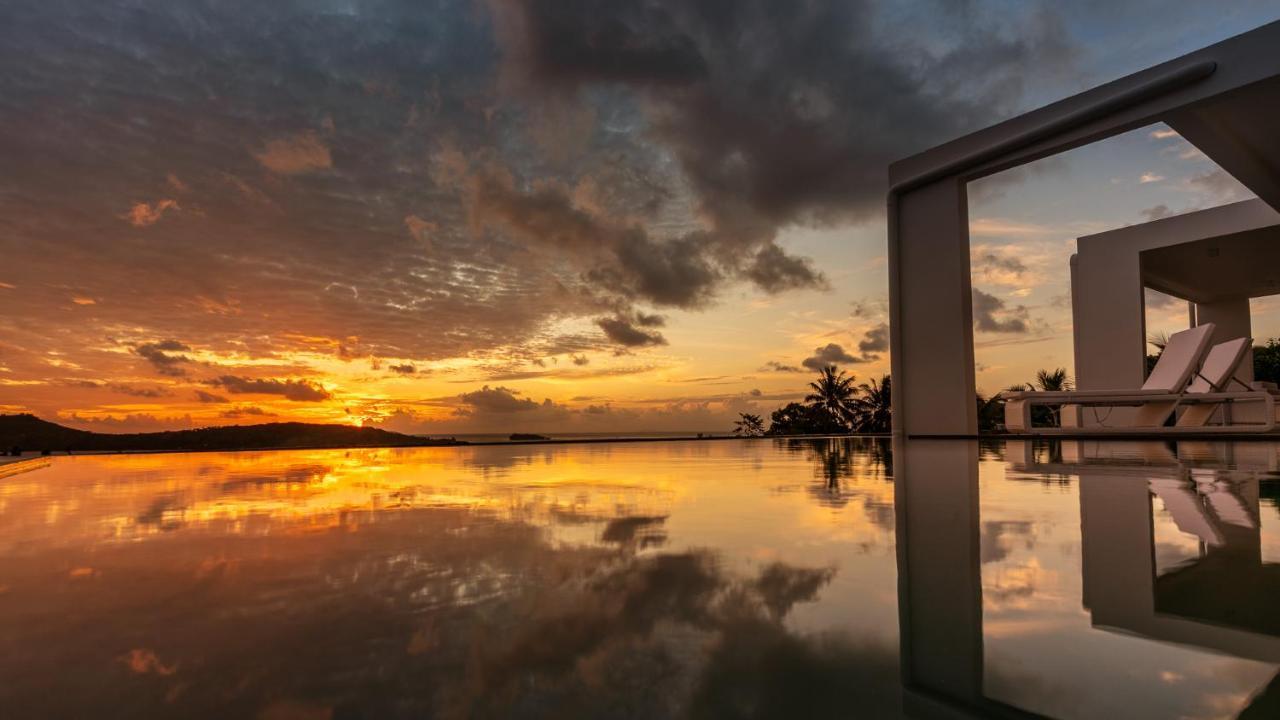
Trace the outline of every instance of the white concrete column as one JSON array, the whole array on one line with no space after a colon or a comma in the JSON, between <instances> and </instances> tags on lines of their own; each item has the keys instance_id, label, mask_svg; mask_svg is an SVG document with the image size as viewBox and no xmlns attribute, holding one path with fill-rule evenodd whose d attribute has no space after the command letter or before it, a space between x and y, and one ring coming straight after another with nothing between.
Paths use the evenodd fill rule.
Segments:
<instances>
[{"instance_id":1,"label":"white concrete column","mask_svg":"<svg viewBox=\"0 0 1280 720\"><path fill-rule=\"evenodd\" d=\"M1214 344L1241 337L1251 337L1251 320L1249 298L1240 297L1220 300L1209 303L1196 303L1195 313L1197 325L1211 322L1216 325L1212 340ZM1254 378L1252 348L1250 347L1236 374L1242 381L1251 382Z\"/></svg>"},{"instance_id":2,"label":"white concrete column","mask_svg":"<svg viewBox=\"0 0 1280 720\"><path fill-rule=\"evenodd\" d=\"M914 435L977 435L974 371L970 261L966 183L954 178L946 178L889 198L889 227L891 364L894 381L894 433Z\"/></svg>"},{"instance_id":3,"label":"white concrete column","mask_svg":"<svg viewBox=\"0 0 1280 720\"><path fill-rule=\"evenodd\" d=\"M1094 245L1072 257L1071 265L1075 376L1077 387L1082 390L1130 390L1140 387L1145 380L1145 316L1144 293L1138 253L1123 247L1111 251L1105 246Z\"/></svg>"}]
</instances>

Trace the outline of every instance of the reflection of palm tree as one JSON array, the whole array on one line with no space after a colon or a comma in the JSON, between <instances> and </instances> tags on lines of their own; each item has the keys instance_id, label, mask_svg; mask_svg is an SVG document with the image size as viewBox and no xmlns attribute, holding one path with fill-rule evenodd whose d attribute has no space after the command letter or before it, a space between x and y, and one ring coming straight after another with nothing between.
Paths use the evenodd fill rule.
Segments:
<instances>
[{"instance_id":1,"label":"reflection of palm tree","mask_svg":"<svg viewBox=\"0 0 1280 720\"><path fill-rule=\"evenodd\" d=\"M857 418L855 428L858 432L889 432L891 428L891 377L885 374L878 382L875 378L858 386L858 396L853 403L853 411Z\"/></svg>"},{"instance_id":2,"label":"reflection of palm tree","mask_svg":"<svg viewBox=\"0 0 1280 720\"><path fill-rule=\"evenodd\" d=\"M856 390L854 384L855 378L838 369L833 364L822 368L819 380L809 383L812 392L805 397L806 402L824 408L834 416L847 424L851 422L855 416L854 401Z\"/></svg>"},{"instance_id":3,"label":"reflection of palm tree","mask_svg":"<svg viewBox=\"0 0 1280 720\"><path fill-rule=\"evenodd\" d=\"M758 437L763 435L765 431L763 419L758 415L747 413L740 413L740 420L735 422L734 434L749 437Z\"/></svg>"},{"instance_id":4,"label":"reflection of palm tree","mask_svg":"<svg viewBox=\"0 0 1280 720\"><path fill-rule=\"evenodd\" d=\"M852 458L840 441L828 441L827 445L820 450L820 471L825 481L825 486L828 490L838 492L840 488L840 482L842 478L852 475Z\"/></svg>"},{"instance_id":5,"label":"reflection of palm tree","mask_svg":"<svg viewBox=\"0 0 1280 720\"><path fill-rule=\"evenodd\" d=\"M854 476L854 463L853 440L834 439L788 439L785 446L790 452L803 452L814 465L814 475L823 481L820 485L812 485L808 488L821 504L834 507L841 507L849 501L842 492L842 479Z\"/></svg>"},{"instance_id":6,"label":"reflection of palm tree","mask_svg":"<svg viewBox=\"0 0 1280 720\"><path fill-rule=\"evenodd\" d=\"M880 467L882 477L888 479L893 477L893 461L891 444L888 439L881 438L869 440L868 453L872 467Z\"/></svg>"}]
</instances>

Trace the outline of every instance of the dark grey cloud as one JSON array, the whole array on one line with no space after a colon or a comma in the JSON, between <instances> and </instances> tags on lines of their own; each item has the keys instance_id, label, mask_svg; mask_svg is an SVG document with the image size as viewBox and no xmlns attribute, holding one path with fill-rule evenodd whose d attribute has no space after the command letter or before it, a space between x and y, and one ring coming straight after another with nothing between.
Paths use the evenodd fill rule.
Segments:
<instances>
[{"instance_id":1,"label":"dark grey cloud","mask_svg":"<svg viewBox=\"0 0 1280 720\"><path fill-rule=\"evenodd\" d=\"M1026 266L1019 258L991 253L985 253L975 259L976 270L989 274L993 272L1003 272L1015 275L1020 275L1028 271Z\"/></svg>"},{"instance_id":2,"label":"dark grey cloud","mask_svg":"<svg viewBox=\"0 0 1280 720\"><path fill-rule=\"evenodd\" d=\"M539 403L527 398L520 397L519 391L501 386L492 387L485 385L482 389L458 395L458 400L464 405L476 411L491 413L517 413L534 411L552 405L550 400Z\"/></svg>"},{"instance_id":3,"label":"dark grey cloud","mask_svg":"<svg viewBox=\"0 0 1280 720\"><path fill-rule=\"evenodd\" d=\"M866 331L858 346L860 353L865 357L884 352L889 349L889 329L887 323L882 323Z\"/></svg>"},{"instance_id":4,"label":"dark grey cloud","mask_svg":"<svg viewBox=\"0 0 1280 720\"><path fill-rule=\"evenodd\" d=\"M1162 203L1140 211L1140 214L1149 222L1169 217L1176 214L1167 204Z\"/></svg>"},{"instance_id":5,"label":"dark grey cloud","mask_svg":"<svg viewBox=\"0 0 1280 720\"><path fill-rule=\"evenodd\" d=\"M1033 16L1011 31L950 3L929 4L949 38L932 46L917 27L922 44L877 31L884 19L872 2L795 3L782 6L763 0L736 2L588 2L584 0L532 0L492 3L507 58L516 71L543 85L619 84L640 89L655 106L656 132L674 149L704 208L722 229L734 235L769 234L781 223L837 217L864 217L879 210L884 188L884 168L891 160L984 123L1015 105L1021 95L1025 66L1052 63L1054 68L1066 68L1073 54L1061 24L1049 13ZM633 52L616 52L611 43L624 41Z\"/></svg>"},{"instance_id":6,"label":"dark grey cloud","mask_svg":"<svg viewBox=\"0 0 1280 720\"><path fill-rule=\"evenodd\" d=\"M982 332L1019 334L1030 332L1030 311L1023 305L1008 307L1003 299L974 288L972 292L973 302L972 308L974 328Z\"/></svg>"},{"instance_id":7,"label":"dark grey cloud","mask_svg":"<svg viewBox=\"0 0 1280 720\"><path fill-rule=\"evenodd\" d=\"M279 395L289 400L303 402L316 402L331 398L330 393L321 386L308 380L292 379L274 379L250 378L228 375L224 375L210 381L210 384L221 387L233 394L256 394Z\"/></svg>"},{"instance_id":8,"label":"dark grey cloud","mask_svg":"<svg viewBox=\"0 0 1280 720\"><path fill-rule=\"evenodd\" d=\"M610 298L624 303L645 302L660 306L693 309L708 305L731 269L715 255L716 247L706 234L696 232L672 240L658 241L640 226L619 224L575 207L567 189L548 183L529 193L513 187L509 178L486 176L476 181L475 212L541 250L559 253L564 261L578 270L579 276L605 303Z\"/></svg>"},{"instance_id":9,"label":"dark grey cloud","mask_svg":"<svg viewBox=\"0 0 1280 720\"><path fill-rule=\"evenodd\" d=\"M235 419L250 417L273 417L276 415L256 406L239 406L219 413L221 417Z\"/></svg>"},{"instance_id":10,"label":"dark grey cloud","mask_svg":"<svg viewBox=\"0 0 1280 720\"><path fill-rule=\"evenodd\" d=\"M815 348L813 354L801 361L801 368L774 361L766 364L766 369L782 372L801 372L805 370L818 371L829 365L845 365L871 362L879 359L880 354L888 350L889 342L889 329L887 323L882 323L865 331L858 343L858 355L853 354L837 343L829 343L822 347Z\"/></svg>"},{"instance_id":11,"label":"dark grey cloud","mask_svg":"<svg viewBox=\"0 0 1280 720\"><path fill-rule=\"evenodd\" d=\"M688 309L712 303L724 283L742 279L769 293L828 286L824 274L807 259L790 255L775 243L780 229L792 225L822 225L868 219L881 213L887 163L920 148L987 123L1019 106L1025 66L1070 67L1073 51L1053 13L1021 14L1019 20L1000 24L942 3L936 11L947 16L944 42L905 41L874 30L885 20L878 5L868 2L776 4L767 2L586 2L582 0L495 0L489 4L507 69L520 98L564 90L625 88L638 94L652 136L673 152L679 163L679 184L688 187L700 227L683 235L659 239L635 227L610 227L551 207L567 207L566 198L554 202L545 187L522 191L507 200L536 206L545 222L536 227L547 241L570 246L590 256L603 252L609 259L586 272L593 285L625 299Z\"/></svg>"},{"instance_id":12,"label":"dark grey cloud","mask_svg":"<svg viewBox=\"0 0 1280 720\"><path fill-rule=\"evenodd\" d=\"M830 343L823 347L815 348L813 355L800 362L803 367L815 371L819 371L824 367L832 365L852 364L862 362L863 359L850 354L841 345L834 343Z\"/></svg>"},{"instance_id":13,"label":"dark grey cloud","mask_svg":"<svg viewBox=\"0 0 1280 720\"><path fill-rule=\"evenodd\" d=\"M668 344L665 338L660 332L647 328L654 327L651 320L652 316L641 316L628 317L620 315L615 317L598 319L597 324L611 342L627 347L640 347L662 345Z\"/></svg>"},{"instance_id":14,"label":"dark grey cloud","mask_svg":"<svg viewBox=\"0 0 1280 720\"><path fill-rule=\"evenodd\" d=\"M397 364L389 365L388 369L397 374L406 375L411 375L417 373L417 368L412 364L407 363L403 364Z\"/></svg>"},{"instance_id":15,"label":"dark grey cloud","mask_svg":"<svg viewBox=\"0 0 1280 720\"><path fill-rule=\"evenodd\" d=\"M798 288L810 288L827 289L829 285L825 277L813 267L813 263L809 259L790 256L775 244L769 243L757 251L749 266L744 271L744 276L749 279L766 292L774 294Z\"/></svg>"},{"instance_id":16,"label":"dark grey cloud","mask_svg":"<svg viewBox=\"0 0 1280 720\"><path fill-rule=\"evenodd\" d=\"M119 383L109 383L103 386L112 391L133 397L148 398L157 398L166 397L170 395L169 391L163 388L154 388L140 387Z\"/></svg>"},{"instance_id":17,"label":"dark grey cloud","mask_svg":"<svg viewBox=\"0 0 1280 720\"><path fill-rule=\"evenodd\" d=\"M207 392L198 389L193 392L200 403L225 403L229 400L224 396Z\"/></svg>"},{"instance_id":18,"label":"dark grey cloud","mask_svg":"<svg viewBox=\"0 0 1280 720\"><path fill-rule=\"evenodd\" d=\"M190 347L176 340L165 340L136 345L130 351L148 361L158 374L169 376L184 376L186 372L182 365L191 362L189 357L175 353L191 351Z\"/></svg>"},{"instance_id":19,"label":"dark grey cloud","mask_svg":"<svg viewBox=\"0 0 1280 720\"><path fill-rule=\"evenodd\" d=\"M874 299L864 298L851 303L852 307L851 314L855 318L867 320L883 317L887 314L887 299L883 298Z\"/></svg>"},{"instance_id":20,"label":"dark grey cloud","mask_svg":"<svg viewBox=\"0 0 1280 720\"><path fill-rule=\"evenodd\" d=\"M762 371L767 371L793 373L803 372L805 370L799 366L786 364L778 361L769 361L762 367Z\"/></svg>"}]
</instances>

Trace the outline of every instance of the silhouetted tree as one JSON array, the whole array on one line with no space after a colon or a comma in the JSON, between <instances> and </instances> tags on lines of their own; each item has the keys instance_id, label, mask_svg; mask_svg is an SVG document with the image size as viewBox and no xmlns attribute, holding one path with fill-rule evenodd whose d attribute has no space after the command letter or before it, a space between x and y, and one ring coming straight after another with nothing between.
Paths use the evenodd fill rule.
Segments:
<instances>
[{"instance_id":1,"label":"silhouetted tree","mask_svg":"<svg viewBox=\"0 0 1280 720\"><path fill-rule=\"evenodd\" d=\"M736 435L750 437L758 437L765 434L764 420L758 415L747 413L740 413L740 419L735 422L734 433Z\"/></svg>"},{"instance_id":2,"label":"silhouetted tree","mask_svg":"<svg viewBox=\"0 0 1280 720\"><path fill-rule=\"evenodd\" d=\"M768 435L827 434L842 434L848 431L847 426L822 405L809 405L793 402L772 412Z\"/></svg>"},{"instance_id":3,"label":"silhouetted tree","mask_svg":"<svg viewBox=\"0 0 1280 720\"><path fill-rule=\"evenodd\" d=\"M1042 369L1037 372L1035 385L1039 390L1052 392L1059 391L1068 391L1072 389L1072 382L1065 368L1058 368L1052 371Z\"/></svg>"},{"instance_id":4,"label":"silhouetted tree","mask_svg":"<svg viewBox=\"0 0 1280 720\"><path fill-rule=\"evenodd\" d=\"M1156 349L1156 353L1150 353L1145 356L1145 372L1144 377L1149 376L1168 343L1168 335L1162 332L1158 332L1148 336L1148 343Z\"/></svg>"},{"instance_id":5,"label":"silhouetted tree","mask_svg":"<svg viewBox=\"0 0 1280 720\"><path fill-rule=\"evenodd\" d=\"M878 381L872 377L868 383L861 383L857 389L857 395L852 404L855 421L852 428L859 432L890 432L892 415L891 400L891 376L885 375Z\"/></svg>"},{"instance_id":6,"label":"silhouetted tree","mask_svg":"<svg viewBox=\"0 0 1280 720\"><path fill-rule=\"evenodd\" d=\"M1255 380L1276 383L1280 383L1280 340L1271 337L1264 346L1257 346L1253 347L1254 376Z\"/></svg>"},{"instance_id":7,"label":"silhouetted tree","mask_svg":"<svg viewBox=\"0 0 1280 720\"><path fill-rule=\"evenodd\" d=\"M854 399L857 389L854 384L856 377L848 375L833 365L823 367L817 380L809 383L811 391L804 400L814 406L823 407L834 417L847 426L852 425L856 418Z\"/></svg>"},{"instance_id":8,"label":"silhouetted tree","mask_svg":"<svg viewBox=\"0 0 1280 720\"><path fill-rule=\"evenodd\" d=\"M998 395L991 398L986 398L978 393L976 400L979 432L1000 432L1005 429L1004 424L1003 410L1004 402ZM1014 388L1020 392L1023 388Z\"/></svg>"},{"instance_id":9,"label":"silhouetted tree","mask_svg":"<svg viewBox=\"0 0 1280 720\"><path fill-rule=\"evenodd\" d=\"M1036 381L1021 387L1015 385L1009 389L1013 391L1034 390L1049 392L1068 391L1073 388L1072 381L1065 368L1058 368L1052 371L1043 369L1036 372ZM1040 426L1057 427L1060 423L1060 405L1038 405L1031 408L1033 425Z\"/></svg>"}]
</instances>

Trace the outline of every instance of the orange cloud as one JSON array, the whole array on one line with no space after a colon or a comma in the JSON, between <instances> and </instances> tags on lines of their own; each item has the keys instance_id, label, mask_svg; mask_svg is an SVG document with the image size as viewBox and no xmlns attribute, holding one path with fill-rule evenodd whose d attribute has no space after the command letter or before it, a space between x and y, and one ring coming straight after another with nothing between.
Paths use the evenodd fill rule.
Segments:
<instances>
[{"instance_id":1,"label":"orange cloud","mask_svg":"<svg viewBox=\"0 0 1280 720\"><path fill-rule=\"evenodd\" d=\"M254 154L257 160L266 168L280 174L297 174L332 167L332 160L330 151L315 132L308 131L294 136L269 141L263 151Z\"/></svg>"},{"instance_id":2,"label":"orange cloud","mask_svg":"<svg viewBox=\"0 0 1280 720\"><path fill-rule=\"evenodd\" d=\"M134 649L118 659L127 665L132 672L139 674L153 673L163 676L173 675L177 669L177 665L164 665L152 650L144 649Z\"/></svg>"},{"instance_id":3,"label":"orange cloud","mask_svg":"<svg viewBox=\"0 0 1280 720\"><path fill-rule=\"evenodd\" d=\"M128 221L136 227L144 227L152 225L159 221L167 211L180 209L176 201L171 199L162 199L153 204L142 202L135 203L129 211L120 217Z\"/></svg>"}]
</instances>

